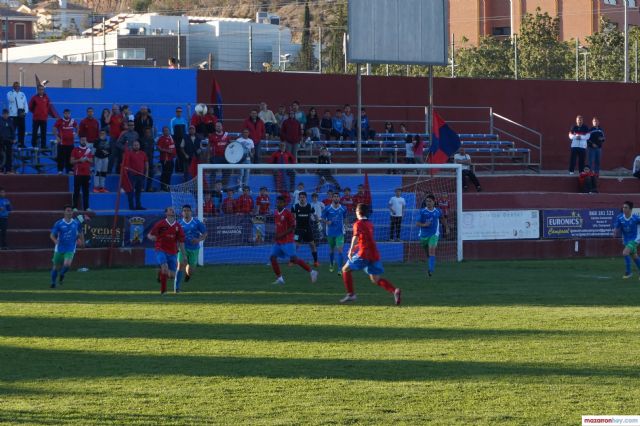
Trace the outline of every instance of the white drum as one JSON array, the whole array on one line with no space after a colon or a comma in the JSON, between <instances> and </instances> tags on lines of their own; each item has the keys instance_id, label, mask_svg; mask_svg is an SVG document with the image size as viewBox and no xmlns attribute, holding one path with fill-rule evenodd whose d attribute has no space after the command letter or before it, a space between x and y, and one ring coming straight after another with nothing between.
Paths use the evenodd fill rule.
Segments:
<instances>
[{"instance_id":1,"label":"white drum","mask_svg":"<svg viewBox=\"0 0 640 426\"><path fill-rule=\"evenodd\" d=\"M226 146L225 153L225 157L228 163L233 164L237 164L244 163L247 157L246 151L241 143L235 141Z\"/></svg>"}]
</instances>

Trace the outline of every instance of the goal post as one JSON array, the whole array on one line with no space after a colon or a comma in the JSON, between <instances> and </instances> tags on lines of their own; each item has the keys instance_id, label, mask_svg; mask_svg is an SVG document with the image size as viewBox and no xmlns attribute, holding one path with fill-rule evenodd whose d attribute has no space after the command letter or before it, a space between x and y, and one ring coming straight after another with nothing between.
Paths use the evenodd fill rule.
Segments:
<instances>
[{"instance_id":1,"label":"goal post","mask_svg":"<svg viewBox=\"0 0 640 426\"><path fill-rule=\"evenodd\" d=\"M460 230L462 225L462 167L458 164L319 164L305 163L299 164L199 164L195 180L171 187L172 204L178 208L185 204L195 204L194 213L207 226L208 238L201 245L199 264L225 263L246 264L266 264L273 242L273 212L275 208L275 199L279 194L291 199L286 208L294 206L293 193L301 182L311 204L311 194L317 193L319 201L326 201L328 190L337 190L346 203L349 197L344 190L349 186L352 199L357 194L359 185L366 187L372 210L371 218L376 232L376 239L384 262L404 262L417 260L424 255L420 246L416 222L427 194L435 195L439 207L448 218L438 246L438 259L460 262L463 258L463 247ZM402 197L406 199L406 208L400 229L400 238L393 238L388 203L396 189L400 189ZM227 198L239 199L242 195L241 174L243 169L249 170L249 195L254 205L249 213L246 208L241 212L228 210L231 203L221 206ZM326 260L326 238L323 225L317 221L318 233L314 234L321 263ZM269 205L268 214L260 214L255 206L261 188L266 188ZM349 246L351 227L356 215L349 213L345 226L345 253ZM300 245L301 256L306 256L308 249ZM220 198L219 189L224 193Z\"/></svg>"}]
</instances>

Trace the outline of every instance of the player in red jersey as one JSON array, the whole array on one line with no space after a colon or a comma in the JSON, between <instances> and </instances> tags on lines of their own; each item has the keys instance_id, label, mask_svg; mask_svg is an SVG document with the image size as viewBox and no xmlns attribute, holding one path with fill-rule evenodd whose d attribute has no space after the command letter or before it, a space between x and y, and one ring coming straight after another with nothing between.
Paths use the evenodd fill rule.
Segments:
<instances>
[{"instance_id":1,"label":"player in red jersey","mask_svg":"<svg viewBox=\"0 0 640 426\"><path fill-rule=\"evenodd\" d=\"M356 301L356 296L351 271L356 270L362 270L369 275L371 281L375 284L383 288L393 294L395 304L400 306L401 300L401 290L397 288L389 281L381 277L384 271L374 237L374 232L373 225L368 219L369 207L365 204L358 204L356 208L356 216L358 220L353 224L353 237L348 253L348 262L342 267L343 275L343 279L347 293L345 297L339 301L343 303Z\"/></svg>"},{"instance_id":2,"label":"player in red jersey","mask_svg":"<svg viewBox=\"0 0 640 426\"><path fill-rule=\"evenodd\" d=\"M288 257L291 263L298 265L310 274L310 279L313 284L317 281L318 272L310 268L308 264L296 256L296 247L294 242L295 220L293 214L286 207L286 199L282 196L276 197L276 209L274 215L274 219L276 228L275 235L275 243L272 250L270 261L274 272L277 278L272 284L283 285L285 282L278 263L278 257L284 258Z\"/></svg>"},{"instance_id":3,"label":"player in red jersey","mask_svg":"<svg viewBox=\"0 0 640 426\"><path fill-rule=\"evenodd\" d=\"M175 277L177 266L177 254L179 250L183 258L187 258L184 244L185 236L183 229L176 220L176 214L173 207L167 207L165 210L166 219L158 221L149 232L148 237L150 240L155 242L155 249L156 259L160 269L161 294L165 294L167 289L167 280Z\"/></svg>"}]
</instances>

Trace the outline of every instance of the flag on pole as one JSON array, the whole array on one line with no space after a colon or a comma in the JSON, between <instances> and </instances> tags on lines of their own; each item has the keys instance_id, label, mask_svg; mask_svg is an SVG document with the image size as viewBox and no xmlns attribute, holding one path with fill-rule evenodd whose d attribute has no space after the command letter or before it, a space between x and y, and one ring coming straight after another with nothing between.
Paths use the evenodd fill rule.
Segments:
<instances>
[{"instance_id":1,"label":"flag on pole","mask_svg":"<svg viewBox=\"0 0 640 426\"><path fill-rule=\"evenodd\" d=\"M223 119L223 102L221 89L216 79L213 77L212 81L211 103L214 107L214 113L217 118L222 121Z\"/></svg>"},{"instance_id":2,"label":"flag on pole","mask_svg":"<svg viewBox=\"0 0 640 426\"><path fill-rule=\"evenodd\" d=\"M447 163L449 158L450 157L457 152L461 145L461 142L458 134L450 128L446 122L440 117L438 113L434 111L433 122L433 128L431 145L429 151L429 163L436 164L440 164Z\"/></svg>"}]
</instances>

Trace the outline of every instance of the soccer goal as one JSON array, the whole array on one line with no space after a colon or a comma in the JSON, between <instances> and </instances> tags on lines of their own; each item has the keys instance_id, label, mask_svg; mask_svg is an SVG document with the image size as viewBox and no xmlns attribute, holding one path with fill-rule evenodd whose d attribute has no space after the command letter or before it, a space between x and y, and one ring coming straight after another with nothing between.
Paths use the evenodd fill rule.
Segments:
<instances>
[{"instance_id":1,"label":"soccer goal","mask_svg":"<svg viewBox=\"0 0 640 426\"><path fill-rule=\"evenodd\" d=\"M462 179L461 166L456 164L410 164L404 165L384 164L199 164L196 179L170 188L173 206L179 209L185 204L190 204L198 218L206 225L208 235L200 251L200 264L264 264L268 262L275 235L274 212L277 197L283 195L290 210L297 201L299 192L304 191L314 210L311 220L314 239L320 263L327 262L329 250L326 235L326 225L321 221L322 212L331 201L331 193L338 193L340 202L347 210L344 226L344 256L350 246L356 203L367 203L372 210L369 218L374 224L375 236L382 259L386 262L411 262L424 261L426 256L420 243L419 229L416 225L428 194L432 194L443 215L437 251L438 261L461 261L463 257L460 223L462 216ZM311 252L308 244L301 243L298 248L298 256L310 261ZM397 192L404 202L400 220L390 207L398 208L397 200L391 201Z\"/></svg>"}]
</instances>

